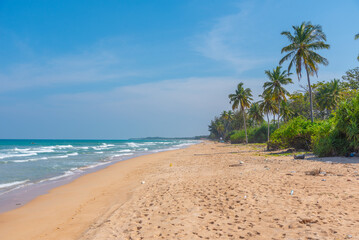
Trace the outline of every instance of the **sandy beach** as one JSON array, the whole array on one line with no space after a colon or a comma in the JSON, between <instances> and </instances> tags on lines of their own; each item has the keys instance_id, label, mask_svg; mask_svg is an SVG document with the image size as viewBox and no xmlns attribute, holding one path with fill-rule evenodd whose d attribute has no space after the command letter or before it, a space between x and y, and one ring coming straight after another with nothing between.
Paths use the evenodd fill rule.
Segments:
<instances>
[{"instance_id":1,"label":"sandy beach","mask_svg":"<svg viewBox=\"0 0 359 240\"><path fill-rule=\"evenodd\" d=\"M187 148L143 156L115 164L97 172L83 176L70 183L54 189L19 208L0 215L0 239L79 239L83 240L98 239L359 239L359 166L355 163L348 163L349 158L331 158L319 159L311 157L307 160L293 160L293 156L271 155L263 150L265 146L257 145L232 145L208 142L204 142Z\"/></svg>"}]
</instances>

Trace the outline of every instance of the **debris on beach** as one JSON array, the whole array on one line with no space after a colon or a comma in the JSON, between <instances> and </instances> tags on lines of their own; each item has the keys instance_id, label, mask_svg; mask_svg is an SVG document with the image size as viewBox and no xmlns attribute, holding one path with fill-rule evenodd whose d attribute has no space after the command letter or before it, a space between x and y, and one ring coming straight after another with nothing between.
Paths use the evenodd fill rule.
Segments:
<instances>
[{"instance_id":1,"label":"debris on beach","mask_svg":"<svg viewBox=\"0 0 359 240\"><path fill-rule=\"evenodd\" d=\"M245 163L243 161L239 161L239 165L243 165Z\"/></svg>"},{"instance_id":2,"label":"debris on beach","mask_svg":"<svg viewBox=\"0 0 359 240\"><path fill-rule=\"evenodd\" d=\"M293 195L294 194L294 190L291 190L290 195Z\"/></svg>"},{"instance_id":3,"label":"debris on beach","mask_svg":"<svg viewBox=\"0 0 359 240\"><path fill-rule=\"evenodd\" d=\"M294 155L294 159L305 159L305 154L301 154L299 155Z\"/></svg>"},{"instance_id":4,"label":"debris on beach","mask_svg":"<svg viewBox=\"0 0 359 240\"><path fill-rule=\"evenodd\" d=\"M321 173L325 173L321 171L321 168L318 169L314 169L310 171L306 171L305 173L306 175L317 176L321 174ZM323 174L324 175L327 173Z\"/></svg>"},{"instance_id":5,"label":"debris on beach","mask_svg":"<svg viewBox=\"0 0 359 240\"><path fill-rule=\"evenodd\" d=\"M145 181L141 181L141 184L145 184Z\"/></svg>"}]
</instances>

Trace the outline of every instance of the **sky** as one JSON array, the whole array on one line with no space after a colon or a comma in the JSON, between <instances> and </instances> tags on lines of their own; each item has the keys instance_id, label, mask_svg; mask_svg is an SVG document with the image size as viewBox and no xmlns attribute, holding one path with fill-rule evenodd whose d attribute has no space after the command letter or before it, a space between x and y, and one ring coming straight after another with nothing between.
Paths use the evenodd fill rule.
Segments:
<instances>
[{"instance_id":1,"label":"sky","mask_svg":"<svg viewBox=\"0 0 359 240\"><path fill-rule=\"evenodd\" d=\"M359 0L332 1L324 0L304 0L300 1L284 0L152 0L109 0L105 1L89 0L84 1L52 0L0 0L0 138L11 139L35 138L56 139L124 139L134 137L161 136L166 137L182 137L208 134L208 125L215 115L230 109L228 94L234 92L239 81L251 89L256 101L266 79L263 71L275 68L282 56L281 49L289 43L280 33L284 31L291 31L293 25L299 25L305 20L322 26L331 49L318 52L329 60L329 66L320 66L318 78L313 78L313 82L339 78L348 70L358 66L359 42L354 40L354 35L359 33ZM293 74L293 84L287 88L293 92L306 84L306 78L299 81Z\"/></svg>"}]
</instances>

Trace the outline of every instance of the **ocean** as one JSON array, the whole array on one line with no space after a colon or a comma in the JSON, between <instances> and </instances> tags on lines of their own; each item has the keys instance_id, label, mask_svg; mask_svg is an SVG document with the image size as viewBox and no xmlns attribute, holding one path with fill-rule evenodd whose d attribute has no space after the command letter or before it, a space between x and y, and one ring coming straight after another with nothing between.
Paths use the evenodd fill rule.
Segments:
<instances>
[{"instance_id":1,"label":"ocean","mask_svg":"<svg viewBox=\"0 0 359 240\"><path fill-rule=\"evenodd\" d=\"M100 168L113 163L141 155L174 149L178 149L199 142L195 140L152 140L146 139L144 140L0 140L0 198L7 193L32 185L49 182L59 181L69 177L73 178L77 175L82 175L92 169Z\"/></svg>"}]
</instances>

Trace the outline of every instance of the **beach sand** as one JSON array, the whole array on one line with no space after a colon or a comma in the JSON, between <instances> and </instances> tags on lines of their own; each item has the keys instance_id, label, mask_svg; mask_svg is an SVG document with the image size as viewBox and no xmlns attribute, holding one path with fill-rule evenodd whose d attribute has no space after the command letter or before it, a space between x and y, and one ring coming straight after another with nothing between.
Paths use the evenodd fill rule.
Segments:
<instances>
[{"instance_id":1,"label":"beach sand","mask_svg":"<svg viewBox=\"0 0 359 240\"><path fill-rule=\"evenodd\" d=\"M48 194L39 197L22 207L0 215L0 239L79 239L83 240L98 239L359 239L359 165L354 163L333 163L337 161L348 161L343 158L329 158L323 159L309 158L312 160L293 160L292 156L271 155L263 151L264 146L254 145L232 145L208 142L203 143L183 149L143 156L115 164L105 169L81 177L71 183L54 189ZM319 169L322 174L315 176L306 174L306 172Z\"/></svg>"}]
</instances>

